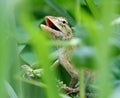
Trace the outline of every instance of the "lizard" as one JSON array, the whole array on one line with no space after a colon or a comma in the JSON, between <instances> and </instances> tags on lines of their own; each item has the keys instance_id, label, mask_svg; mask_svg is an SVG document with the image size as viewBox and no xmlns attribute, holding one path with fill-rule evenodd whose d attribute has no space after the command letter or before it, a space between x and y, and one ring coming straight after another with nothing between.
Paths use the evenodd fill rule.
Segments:
<instances>
[{"instance_id":1,"label":"lizard","mask_svg":"<svg viewBox=\"0 0 120 98\"><path fill-rule=\"evenodd\" d=\"M73 34L72 30L69 25L67 19L64 17L48 16L46 16L45 19L46 25L44 24L40 24L41 29L49 34L52 38L52 39L57 40L66 41L64 40L71 41L69 40L73 39ZM75 88L75 85L78 80L78 72L71 62L70 61L70 57L69 59L70 53L75 49L71 48L68 48L65 50L61 52L60 53L61 49L64 49L64 47L60 46L58 46L57 49L59 53L58 54L58 59L54 62L52 66L54 67L60 65L58 64L62 65L69 74L71 76L71 80L69 85L70 86L65 88L69 93L69 91L72 92L78 92L79 90L79 88Z\"/></svg>"}]
</instances>

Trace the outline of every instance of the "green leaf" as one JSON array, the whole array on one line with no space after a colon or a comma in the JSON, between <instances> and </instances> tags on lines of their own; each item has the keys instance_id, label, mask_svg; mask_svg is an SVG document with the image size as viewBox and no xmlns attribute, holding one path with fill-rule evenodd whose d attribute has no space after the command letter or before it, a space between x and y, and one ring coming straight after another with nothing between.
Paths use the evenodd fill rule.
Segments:
<instances>
[{"instance_id":1,"label":"green leaf","mask_svg":"<svg viewBox=\"0 0 120 98\"><path fill-rule=\"evenodd\" d=\"M91 47L84 46L82 47L81 47L77 49L73 52L71 57L72 61L76 67L77 66L78 68L87 67L93 67L93 61L94 57L93 59L94 55L94 51L95 52L93 48Z\"/></svg>"},{"instance_id":2,"label":"green leaf","mask_svg":"<svg viewBox=\"0 0 120 98\"><path fill-rule=\"evenodd\" d=\"M55 2L53 1L55 0L45 0L48 5L49 5L62 16L66 17L70 23L70 24L74 26L75 24L75 22L72 17L68 14L66 10L65 10Z\"/></svg>"},{"instance_id":3,"label":"green leaf","mask_svg":"<svg viewBox=\"0 0 120 98\"><path fill-rule=\"evenodd\" d=\"M10 98L18 98L16 93L12 87L8 82L5 82L6 88L7 91Z\"/></svg>"},{"instance_id":4,"label":"green leaf","mask_svg":"<svg viewBox=\"0 0 120 98\"><path fill-rule=\"evenodd\" d=\"M36 56L32 50L30 46L26 46L20 54L21 59L26 63L29 65L32 65L30 66L37 64L38 62Z\"/></svg>"},{"instance_id":5,"label":"green leaf","mask_svg":"<svg viewBox=\"0 0 120 98\"><path fill-rule=\"evenodd\" d=\"M114 76L116 80L120 80L120 55L116 57L112 60L111 66L112 64L112 71Z\"/></svg>"},{"instance_id":6,"label":"green leaf","mask_svg":"<svg viewBox=\"0 0 120 98\"><path fill-rule=\"evenodd\" d=\"M17 41L19 44L23 44L28 43L28 42L30 38L28 34L27 34L23 28L18 27L16 31L17 33L16 32L16 37L15 37Z\"/></svg>"}]
</instances>

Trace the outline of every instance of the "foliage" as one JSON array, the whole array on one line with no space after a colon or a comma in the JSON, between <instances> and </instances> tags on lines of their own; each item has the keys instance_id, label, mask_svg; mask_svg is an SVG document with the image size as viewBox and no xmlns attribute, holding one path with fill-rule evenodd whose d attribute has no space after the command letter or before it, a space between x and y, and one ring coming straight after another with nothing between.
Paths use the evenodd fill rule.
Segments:
<instances>
[{"instance_id":1,"label":"foliage","mask_svg":"<svg viewBox=\"0 0 120 98\"><path fill-rule=\"evenodd\" d=\"M66 0L62 1L58 0L28 0L24 1L16 0L0 0L0 32L1 30L0 37L0 75L1 73L0 82L0 97L3 98L57 98L85 98L86 96L89 98L95 97L96 98L119 98L120 82L120 63L120 26L120 1L118 0ZM70 78L68 74L63 68L59 67L54 71L49 68L56 59L57 55L55 50L55 46L59 44L68 47L73 45L76 47L74 51L71 55L71 61L79 71L79 81L76 86L80 85L80 93L68 95L63 92L60 92L60 89L58 80L64 81L62 82L68 85ZM73 31L74 38L77 39L77 44L75 44L71 41L67 42L60 41L56 42L50 40L48 36L40 29L40 24L45 22L44 17L49 15L54 16L62 16L67 18L71 27ZM24 72L21 66L25 64L30 67L26 70L30 72L28 73ZM36 75L36 69L43 69L43 73L40 73L40 77ZM89 70L88 76L84 78L84 72L86 69ZM95 73L95 80L91 84L92 73ZM31 71L32 70L33 77L29 76Z\"/></svg>"}]
</instances>

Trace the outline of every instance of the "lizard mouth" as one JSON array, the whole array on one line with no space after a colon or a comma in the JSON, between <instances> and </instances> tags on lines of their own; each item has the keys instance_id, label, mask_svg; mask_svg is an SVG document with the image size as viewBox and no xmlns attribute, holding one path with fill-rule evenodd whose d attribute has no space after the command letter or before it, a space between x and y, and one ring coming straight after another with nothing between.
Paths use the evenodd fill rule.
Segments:
<instances>
[{"instance_id":1,"label":"lizard mouth","mask_svg":"<svg viewBox=\"0 0 120 98\"><path fill-rule=\"evenodd\" d=\"M42 24L40 25L43 30L44 31L45 31L51 34L55 35L56 34L61 35L62 33L62 32L55 24L52 19L49 18L52 16L46 16L45 19L46 25Z\"/></svg>"},{"instance_id":2,"label":"lizard mouth","mask_svg":"<svg viewBox=\"0 0 120 98\"><path fill-rule=\"evenodd\" d=\"M57 31L62 31L50 20L47 16L46 19L45 18L47 26Z\"/></svg>"}]
</instances>

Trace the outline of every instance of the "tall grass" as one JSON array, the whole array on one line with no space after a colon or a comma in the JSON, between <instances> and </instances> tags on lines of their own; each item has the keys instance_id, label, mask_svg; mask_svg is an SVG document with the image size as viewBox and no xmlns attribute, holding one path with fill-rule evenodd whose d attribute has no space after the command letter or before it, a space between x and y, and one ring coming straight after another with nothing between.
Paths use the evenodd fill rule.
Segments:
<instances>
[{"instance_id":1,"label":"tall grass","mask_svg":"<svg viewBox=\"0 0 120 98\"><path fill-rule=\"evenodd\" d=\"M99 58L97 63L98 65L99 77L98 81L99 79L99 84L100 90L99 97L102 98L109 98L110 96L111 91L112 93L112 86L111 88L112 81L110 77L110 74L111 68L109 64L111 58L110 55L110 51L113 51L110 49L112 49L109 44L109 40L112 36L113 33L114 35L113 28L110 27L110 24L113 19L114 19L115 11L115 1L110 0L112 1L109 2L108 0L104 0L106 1L102 1L101 4L102 5L101 8L101 20L103 25L103 29L101 33L101 31L99 31L98 39L99 38L96 44L98 45L96 45L97 47L97 55ZM110 15L110 17L105 17L108 15ZM104 37L103 35L104 33Z\"/></svg>"},{"instance_id":2,"label":"tall grass","mask_svg":"<svg viewBox=\"0 0 120 98\"><path fill-rule=\"evenodd\" d=\"M14 4L12 0L10 1L12 2L5 0L1 0L0 3L0 14L1 12L0 17L0 97L3 98L7 98L9 96L10 98L14 98L18 97L16 95L17 91L18 91L19 92L19 83L15 78L14 76L17 71L18 62L17 47L17 43L15 39L15 35L16 35L15 31L16 27L15 22L14 11L13 13L14 8ZM14 89L18 89L18 90L16 91L14 91Z\"/></svg>"},{"instance_id":3,"label":"tall grass","mask_svg":"<svg viewBox=\"0 0 120 98\"><path fill-rule=\"evenodd\" d=\"M115 32L114 27L112 24L113 19L116 17L117 5L118 0L103 0L98 2L98 6L93 0L78 0L74 1L70 0L63 1L47 0L36 0L32 2L30 1L24 1L16 3L14 0L9 1L5 0L1 0L0 3L0 82L0 98L7 98L8 96L11 98L62 98L61 93L63 92L59 92L57 85L56 80L57 75L55 70L51 70L50 67L52 65L51 52L53 50L53 46L58 44L62 44L66 47L72 43L67 43L61 42L55 43L49 40L39 26L44 20L43 16L48 15L64 16L69 20L70 25L74 32L73 33L77 38L81 40L81 41L73 54L73 62L79 71L80 83L80 94L72 95L73 97L82 98L86 98L86 86L84 83L84 71L86 67L91 70L93 66L96 73L96 78L95 84L91 84L90 83L91 87L95 85L97 89L95 93L96 94L95 98L110 98L113 93L114 93L115 89L113 83L114 81L112 75L113 75L111 71L113 67L111 65L112 59L117 57L110 52L115 52L119 57L119 48L117 51L113 51L113 46L116 50L116 46L112 45L111 44L111 40L114 35L115 37ZM23 64L27 64L31 67L35 67L44 69L44 72L41 77L37 81L24 79L21 74L22 69L19 68ZM61 77L69 78L63 72ZM92 47L94 56L91 56L92 53L89 47ZM82 2L87 8L84 9ZM88 62L93 60L95 63ZM85 47L87 47L88 51L87 52ZM72 6L67 7L68 4ZM38 15L41 11L42 14ZM120 44L118 41L118 47ZM117 63L116 66L120 66ZM36 8L37 10L37 16L36 13ZM90 57L90 60L87 59ZM39 20L37 19L39 16ZM33 57L36 56L36 58Z\"/></svg>"},{"instance_id":4,"label":"tall grass","mask_svg":"<svg viewBox=\"0 0 120 98\"><path fill-rule=\"evenodd\" d=\"M50 85L53 84L57 84L54 82L56 82L55 78L54 74L55 75L53 71L50 70L51 62L49 56L50 58L50 47L48 43L49 43L44 34L42 31L37 30L37 28L31 25L30 22L30 17L27 17L27 14L23 13L25 15L21 16L22 22L26 29L29 33L32 38L31 40L31 44L36 53L38 58L40 61L39 67L42 67L44 69L43 80L44 80L46 85L48 85L43 89L45 89L47 97L50 98L57 98L55 97L59 98L58 91L56 85ZM39 33L40 32L42 33Z\"/></svg>"}]
</instances>

